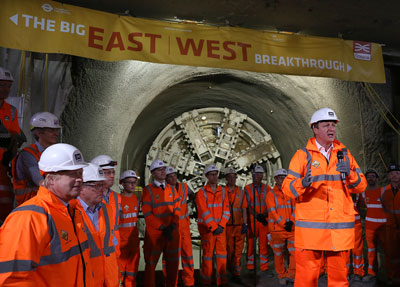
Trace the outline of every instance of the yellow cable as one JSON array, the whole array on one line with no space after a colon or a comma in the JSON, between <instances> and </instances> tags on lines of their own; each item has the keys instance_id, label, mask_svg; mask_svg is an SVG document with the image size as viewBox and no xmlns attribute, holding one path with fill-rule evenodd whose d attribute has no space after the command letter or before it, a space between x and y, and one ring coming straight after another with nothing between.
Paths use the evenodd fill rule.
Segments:
<instances>
[{"instance_id":1,"label":"yellow cable","mask_svg":"<svg viewBox=\"0 0 400 287\"><path fill-rule=\"evenodd\" d=\"M366 86L370 89L368 90L372 90L374 96L381 102L382 106L384 106L386 111L389 113L396 122L399 126L400 124L400 123L397 119L392 113L386 105L384 101L382 99L377 93L374 88L373 88L371 84L367 83L366 82Z\"/></svg>"},{"instance_id":2,"label":"yellow cable","mask_svg":"<svg viewBox=\"0 0 400 287\"><path fill-rule=\"evenodd\" d=\"M362 86L366 92L367 95L371 100L375 106L375 107L387 124L399 135L400 135L400 131L395 127L387 116L386 117L385 111L383 111L379 104L377 99L373 96L371 91L365 83ZM385 108L387 109L386 105Z\"/></svg>"}]
</instances>

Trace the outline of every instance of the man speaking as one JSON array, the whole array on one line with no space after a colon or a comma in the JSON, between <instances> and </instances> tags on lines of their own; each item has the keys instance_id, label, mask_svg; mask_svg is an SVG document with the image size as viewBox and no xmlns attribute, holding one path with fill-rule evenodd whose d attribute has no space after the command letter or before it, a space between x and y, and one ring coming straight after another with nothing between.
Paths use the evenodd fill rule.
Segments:
<instances>
[{"instance_id":1,"label":"man speaking","mask_svg":"<svg viewBox=\"0 0 400 287\"><path fill-rule=\"evenodd\" d=\"M307 287L318 286L319 271L324 251L327 260L328 286L348 286L346 260L350 251L354 246L354 229L355 213L350 193L360 193L366 189L366 180L354 158L342 143L336 140L336 126L339 121L334 110L327 108L322 108L314 113L310 122L314 135L308 142L306 147L297 151L291 160L289 168L289 174L283 182L283 192L287 195L296 199L295 224L295 254L296 266L295 287L303 286Z\"/></svg>"}]
</instances>

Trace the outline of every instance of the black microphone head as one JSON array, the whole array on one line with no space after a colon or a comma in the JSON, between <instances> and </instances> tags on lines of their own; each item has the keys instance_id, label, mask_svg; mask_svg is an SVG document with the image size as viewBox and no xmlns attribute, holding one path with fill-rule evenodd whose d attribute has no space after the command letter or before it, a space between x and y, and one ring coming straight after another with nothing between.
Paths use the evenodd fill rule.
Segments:
<instances>
[{"instance_id":1,"label":"black microphone head","mask_svg":"<svg viewBox=\"0 0 400 287\"><path fill-rule=\"evenodd\" d=\"M343 151L342 152L341 150L337 152L337 157L340 161L341 160L344 158Z\"/></svg>"}]
</instances>

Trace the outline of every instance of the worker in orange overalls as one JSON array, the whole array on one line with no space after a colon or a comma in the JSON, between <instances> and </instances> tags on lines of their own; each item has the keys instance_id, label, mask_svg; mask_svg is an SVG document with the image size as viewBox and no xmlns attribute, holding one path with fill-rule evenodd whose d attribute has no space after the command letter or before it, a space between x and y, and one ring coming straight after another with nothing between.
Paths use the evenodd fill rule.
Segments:
<instances>
[{"instance_id":1,"label":"worker in orange overalls","mask_svg":"<svg viewBox=\"0 0 400 287\"><path fill-rule=\"evenodd\" d=\"M104 192L103 191L104 198L103 202L105 203L110 212L111 224L112 224L111 229L113 233L113 242L116 249L117 255L117 259L120 255L120 248L119 244L120 240L119 231L118 232L120 214L121 204L121 199L120 194L110 188L114 185L115 175L115 166L118 164L110 156L106 155L99 155L91 160L91 162L100 166L103 170L105 178L106 178Z\"/></svg>"},{"instance_id":2,"label":"worker in orange overalls","mask_svg":"<svg viewBox=\"0 0 400 287\"><path fill-rule=\"evenodd\" d=\"M387 220L385 230L384 246L387 265L386 267L388 280L388 285L400 285L400 243L400 194L399 190L400 186L400 164L391 164L389 167L389 177L390 183L386 186L382 188L381 197L381 201Z\"/></svg>"},{"instance_id":3,"label":"worker in orange overalls","mask_svg":"<svg viewBox=\"0 0 400 287\"><path fill-rule=\"evenodd\" d=\"M18 121L18 112L16 108L5 101L5 99L9 96L12 84L14 80L10 71L1 67L0 68L0 224L5 220L6 216L10 213L14 206L13 207L14 194L13 194L11 181L8 175L8 168L10 162L17 152L17 148L26 140L21 132Z\"/></svg>"},{"instance_id":4,"label":"worker in orange overalls","mask_svg":"<svg viewBox=\"0 0 400 287\"><path fill-rule=\"evenodd\" d=\"M140 255L140 243L137 223L139 208L139 203L135 192L137 181L139 178L133 170L126 170L121 174L120 183L123 187L123 191L121 194L121 208L119 225L120 241L120 249L121 253L119 259L119 267L121 274L121 286L128 287L133 287L137 286L137 277Z\"/></svg>"},{"instance_id":5,"label":"worker in orange overalls","mask_svg":"<svg viewBox=\"0 0 400 287\"><path fill-rule=\"evenodd\" d=\"M83 184L81 192L76 201L76 208L82 212L84 220L84 224L88 240L90 250L90 258L94 274L95 286L114 287L119 286L119 273L115 247L113 242L110 218L106 205L102 202L103 198L104 182L106 180L102 169L96 164L91 163L83 169Z\"/></svg>"},{"instance_id":6,"label":"worker in orange overalls","mask_svg":"<svg viewBox=\"0 0 400 287\"><path fill-rule=\"evenodd\" d=\"M378 268L377 263L377 248L378 242L384 243L384 234L385 230L386 216L382 206L381 199L380 197L382 188L378 186L379 178L378 172L374 169L368 169L365 173L368 185L364 193L362 193L362 197L367 208L367 211L365 221L365 234L368 251L368 274L362 278L362 282L371 282L376 281L376 276Z\"/></svg>"},{"instance_id":7,"label":"worker in orange overalls","mask_svg":"<svg viewBox=\"0 0 400 287\"><path fill-rule=\"evenodd\" d=\"M363 233L361 220L360 215L360 205L362 201L361 194L353 194L353 204L355 212L355 229L354 227L355 234L354 243L354 247L351 252L352 257L353 275L353 281L361 281L365 273L364 268L363 244ZM348 266L348 273L350 273L350 255L349 253Z\"/></svg>"},{"instance_id":8,"label":"worker in orange overalls","mask_svg":"<svg viewBox=\"0 0 400 287\"><path fill-rule=\"evenodd\" d=\"M225 231L226 225L230 217L228 193L225 188L218 185L218 168L214 165L207 165L204 172L208 183L197 191L195 200L198 212L198 228L201 238L202 249L203 253L200 274L203 284L208 286L211 285L213 269L213 257L215 251L216 257L216 282L218 286L223 286L227 283L226 270L227 255L226 248L226 235Z\"/></svg>"},{"instance_id":9,"label":"worker in orange overalls","mask_svg":"<svg viewBox=\"0 0 400 287\"><path fill-rule=\"evenodd\" d=\"M166 286L177 286L179 268L180 246L179 221L180 213L180 199L178 190L165 182L166 174L166 166L164 162L160 160L154 160L150 167L150 171L154 180L143 189L142 202L142 210L145 220L146 226L146 230L144 242L145 273L145 285L151 287L155 286L155 269L162 252L166 263Z\"/></svg>"},{"instance_id":10,"label":"worker in orange overalls","mask_svg":"<svg viewBox=\"0 0 400 287\"><path fill-rule=\"evenodd\" d=\"M44 151L40 158L39 165L40 170L45 173L44 185L39 188L37 195L15 209L7 218L0 230L0 285L5 287L12 286L30 287L39 286L70 286L85 287L95 286L90 257L91 250L88 244L88 235L85 230L82 212L73 207L70 201L79 195L82 185L82 168L87 166L80 151L71 145L65 144L55 144Z\"/></svg>"},{"instance_id":11,"label":"worker in orange overalls","mask_svg":"<svg viewBox=\"0 0 400 287\"><path fill-rule=\"evenodd\" d=\"M194 269L193 254L191 237L190 228L190 223L189 212L187 204L187 199L193 196L193 192L186 183L179 183L177 179L177 172L174 168L170 166L166 168L166 182L174 187L178 192L180 199L180 215L179 228L181 244L181 251L182 273L182 280L185 287L194 286L195 283L194 278ZM166 273L166 263L163 258L163 269L165 275Z\"/></svg>"},{"instance_id":12,"label":"worker in orange overalls","mask_svg":"<svg viewBox=\"0 0 400 287\"><path fill-rule=\"evenodd\" d=\"M279 284L284 286L289 282L294 282L295 274L295 260L294 255L295 251L294 244L294 230L295 228L294 223L295 201L283 193L281 189L283 182L287 175L287 171L284 169L279 169L274 172L274 178L276 183L273 189L267 193L267 204L269 216L268 226L271 237L271 246L274 252L275 264L275 269L278 275L279 280ZM286 247L289 253L288 263L288 269L285 268L285 263Z\"/></svg>"},{"instance_id":13,"label":"worker in orange overalls","mask_svg":"<svg viewBox=\"0 0 400 287\"><path fill-rule=\"evenodd\" d=\"M18 206L27 200L36 195L38 189L43 181L43 177L40 173L38 166L39 159L43 151L48 147L58 142L61 126L58 119L54 114L47 112L40 112L33 115L30 121L30 126L35 142L23 149L12 161L12 169L13 183L16 206Z\"/></svg>"},{"instance_id":14,"label":"worker in orange overalls","mask_svg":"<svg viewBox=\"0 0 400 287\"><path fill-rule=\"evenodd\" d=\"M228 193L230 211L231 215L226 227L227 249L228 260L227 261L233 275L233 281L240 284L242 281L240 276L241 270L241 261L244 245L245 235L248 231L247 210L247 200L243 189L236 185L237 173L233 168L228 168L225 172L225 178L227 183L225 189Z\"/></svg>"},{"instance_id":15,"label":"worker in orange overalls","mask_svg":"<svg viewBox=\"0 0 400 287\"><path fill-rule=\"evenodd\" d=\"M253 183L245 186L245 192L248 205L248 210L250 215L248 219L249 221L250 229L247 236L247 266L248 270L255 270L255 242L259 237L260 263L260 269L263 273L264 277L268 278L272 278L273 276L272 270L269 269L268 260L268 216L266 200L267 194L271 189L268 185L261 183L264 175L264 169L260 166L255 166L253 176ZM256 225L254 225L254 217L256 220ZM254 193L255 195L255 207L254 204Z\"/></svg>"},{"instance_id":16,"label":"worker in orange overalls","mask_svg":"<svg viewBox=\"0 0 400 287\"><path fill-rule=\"evenodd\" d=\"M338 119L335 112L328 108L322 108L314 113L311 119L310 124L315 136L309 140L306 147L297 151L291 160L287 177L284 180L282 189L285 194L296 199L295 224L295 254L296 266L295 287L303 286L308 287L318 286L318 280L321 262L325 251L327 264L328 286L348 286L347 276L348 270L346 264L348 260L349 252L354 246L355 211L350 193L360 193L365 190L366 184L365 178L354 158L341 142L336 139L336 126Z\"/></svg>"}]
</instances>

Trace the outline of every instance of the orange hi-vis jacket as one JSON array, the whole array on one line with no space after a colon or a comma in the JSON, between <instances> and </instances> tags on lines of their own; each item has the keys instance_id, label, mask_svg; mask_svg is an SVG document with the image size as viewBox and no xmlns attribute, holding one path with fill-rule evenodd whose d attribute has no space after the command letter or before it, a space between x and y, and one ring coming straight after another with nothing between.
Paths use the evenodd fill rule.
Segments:
<instances>
[{"instance_id":1,"label":"orange hi-vis jacket","mask_svg":"<svg viewBox=\"0 0 400 287\"><path fill-rule=\"evenodd\" d=\"M231 215L227 225L240 225L240 226L245 223L243 220L243 210L247 208L247 200L245 195L244 190L237 186L236 186L234 190L232 191L227 187L229 186L225 186L225 189L228 190L228 194L230 210Z\"/></svg>"},{"instance_id":2,"label":"orange hi-vis jacket","mask_svg":"<svg viewBox=\"0 0 400 287\"><path fill-rule=\"evenodd\" d=\"M133 194L129 197L121 195L121 208L119 224L119 231L121 240L120 244L121 254L124 249L131 249L129 244L130 240L138 240L138 231L137 224L139 208L139 203L136 195L132 193Z\"/></svg>"},{"instance_id":3,"label":"orange hi-vis jacket","mask_svg":"<svg viewBox=\"0 0 400 287\"><path fill-rule=\"evenodd\" d=\"M383 208L383 209L386 214L387 219L386 226L391 228L400 229L400 191L397 191L397 192L395 196L392 190L391 184L388 184L388 185L382 188L381 197L381 201Z\"/></svg>"},{"instance_id":4,"label":"orange hi-vis jacket","mask_svg":"<svg viewBox=\"0 0 400 287\"><path fill-rule=\"evenodd\" d=\"M111 189L109 191L108 198L104 197L103 202L106 206L109 211L111 229L114 235L118 242L116 248L117 257L119 257L120 253L120 249L119 242L120 244L119 225L120 214L121 204L121 198L120 194L117 193Z\"/></svg>"},{"instance_id":5,"label":"orange hi-vis jacket","mask_svg":"<svg viewBox=\"0 0 400 287\"><path fill-rule=\"evenodd\" d=\"M37 191L39 187L34 184L33 182L29 182L28 179L18 180L17 181L16 165L19 153L12 161L12 173L14 193L16 197L16 206L18 206L29 199L36 195ZM22 149L24 151L28 152L39 162L41 154L42 154L35 143L34 143Z\"/></svg>"},{"instance_id":6,"label":"orange hi-vis jacket","mask_svg":"<svg viewBox=\"0 0 400 287\"><path fill-rule=\"evenodd\" d=\"M95 286L105 286L109 287L113 286L115 287L119 285L119 273L115 247L113 243L112 233L110 219L107 208L104 203L100 203L101 207L98 212L98 226L99 230L97 230L88 216L85 211L79 200L76 200L76 207L83 215L85 228L88 240L90 251L90 258L93 271L94 274Z\"/></svg>"},{"instance_id":7,"label":"orange hi-vis jacket","mask_svg":"<svg viewBox=\"0 0 400 287\"><path fill-rule=\"evenodd\" d=\"M174 187L167 184L164 190L153 183L151 183L143 189L142 200L142 211L145 219L146 227L146 233L154 233L161 234L164 228L174 223L179 228L180 206L180 198L178 193Z\"/></svg>"},{"instance_id":8,"label":"orange hi-vis jacket","mask_svg":"<svg viewBox=\"0 0 400 287\"><path fill-rule=\"evenodd\" d=\"M286 222L290 221L295 222L294 217L295 208L296 208L295 204L295 200L291 198L286 195L275 185L273 189L270 190L267 194L268 219L268 227L270 232L277 231L285 231L284 227ZM292 232L294 229L293 225Z\"/></svg>"},{"instance_id":9,"label":"orange hi-vis jacket","mask_svg":"<svg viewBox=\"0 0 400 287\"><path fill-rule=\"evenodd\" d=\"M186 183L178 183L178 193L181 200L180 203L180 218L179 216L180 222L180 229L190 228L190 221L188 208L187 203L188 191L188 187Z\"/></svg>"},{"instance_id":10,"label":"orange hi-vis jacket","mask_svg":"<svg viewBox=\"0 0 400 287\"><path fill-rule=\"evenodd\" d=\"M316 146L315 138L311 138L308 142L306 148L297 151L293 157L290 163L288 176L284 180L282 189L285 194L296 199L295 224L295 247L303 249L339 251L348 250L354 248L354 240L355 212L352 199L349 193L360 193L365 190L367 184L364 176L354 158L341 142L334 140L329 162ZM349 162L350 168L350 172L346 179L344 184L341 179L341 174L335 169L338 162L337 152L341 150L344 152L344 160ZM302 184L302 180L310 168L311 170L311 185L305 188Z\"/></svg>"},{"instance_id":11,"label":"orange hi-vis jacket","mask_svg":"<svg viewBox=\"0 0 400 287\"><path fill-rule=\"evenodd\" d=\"M225 229L227 223L230 217L229 204L228 195L225 188L218 185L215 192L211 189L210 184L206 184L205 186L199 189L196 195L196 204L198 211L198 227L200 234L205 234L213 231L218 228L218 224Z\"/></svg>"},{"instance_id":12,"label":"orange hi-vis jacket","mask_svg":"<svg viewBox=\"0 0 400 287\"><path fill-rule=\"evenodd\" d=\"M94 286L94 281L90 258L90 252L88 239L84 224L82 212L71 206L69 212L67 207L49 190L41 186L36 197L32 198L16 209L9 215L0 231L0 286L18 286L25 287L48 286Z\"/></svg>"},{"instance_id":13,"label":"orange hi-vis jacket","mask_svg":"<svg viewBox=\"0 0 400 287\"><path fill-rule=\"evenodd\" d=\"M258 192L257 188L255 188L254 184L250 184L245 186L245 192L249 210L250 216L254 216L255 212L257 214L262 214L267 212L267 207L266 200L267 194L271 189L268 185L262 184L261 185L261 193ZM255 208L254 207L254 200L253 196L255 190L256 197ZM251 220L252 225L253 224L253 220Z\"/></svg>"},{"instance_id":14,"label":"orange hi-vis jacket","mask_svg":"<svg viewBox=\"0 0 400 287\"><path fill-rule=\"evenodd\" d=\"M372 190L367 189L362 193L362 197L365 203L367 210L365 221L365 228L371 230L375 230L381 226L386 223L387 219L381 202L381 193L382 187L377 188Z\"/></svg>"}]
</instances>

